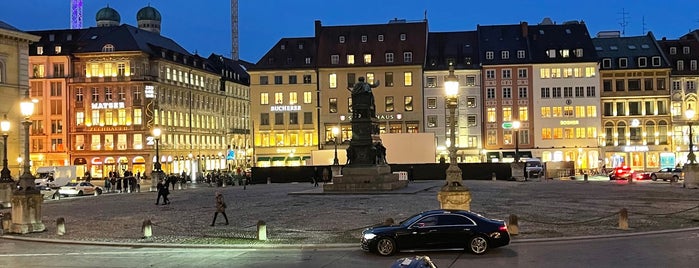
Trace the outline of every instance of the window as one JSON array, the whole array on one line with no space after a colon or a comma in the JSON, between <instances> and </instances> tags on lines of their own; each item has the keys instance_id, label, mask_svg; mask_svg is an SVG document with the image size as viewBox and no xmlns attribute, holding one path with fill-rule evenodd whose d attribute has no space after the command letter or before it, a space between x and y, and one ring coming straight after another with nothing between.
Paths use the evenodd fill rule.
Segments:
<instances>
[{"instance_id":1,"label":"window","mask_svg":"<svg viewBox=\"0 0 699 268\"><path fill-rule=\"evenodd\" d=\"M142 110L139 108L135 108L133 111L133 119L134 125L141 125L142 123Z\"/></svg>"},{"instance_id":2,"label":"window","mask_svg":"<svg viewBox=\"0 0 699 268\"><path fill-rule=\"evenodd\" d=\"M393 72L386 72L385 75L385 86L388 87L393 87L394 85L394 81Z\"/></svg>"},{"instance_id":3,"label":"window","mask_svg":"<svg viewBox=\"0 0 699 268\"><path fill-rule=\"evenodd\" d=\"M525 58L526 55L525 50L518 50L517 53L517 58L520 59L521 59Z\"/></svg>"},{"instance_id":4,"label":"window","mask_svg":"<svg viewBox=\"0 0 699 268\"><path fill-rule=\"evenodd\" d=\"M329 113L337 113L338 111L337 102L337 98L330 98L329 101Z\"/></svg>"},{"instance_id":5,"label":"window","mask_svg":"<svg viewBox=\"0 0 699 268\"><path fill-rule=\"evenodd\" d=\"M697 69L697 60L691 60L690 63L690 70L692 71L696 71Z\"/></svg>"},{"instance_id":6,"label":"window","mask_svg":"<svg viewBox=\"0 0 699 268\"><path fill-rule=\"evenodd\" d=\"M334 54L336 55L331 55L331 64L339 64L339 55L338 55Z\"/></svg>"},{"instance_id":7,"label":"window","mask_svg":"<svg viewBox=\"0 0 699 268\"><path fill-rule=\"evenodd\" d=\"M269 103L269 93L261 93L260 96L260 104L263 105L268 105Z\"/></svg>"},{"instance_id":8,"label":"window","mask_svg":"<svg viewBox=\"0 0 699 268\"><path fill-rule=\"evenodd\" d=\"M509 51L501 51L501 59L509 59Z\"/></svg>"},{"instance_id":9,"label":"window","mask_svg":"<svg viewBox=\"0 0 699 268\"><path fill-rule=\"evenodd\" d=\"M528 76L527 69L518 69L518 78L527 78Z\"/></svg>"},{"instance_id":10,"label":"window","mask_svg":"<svg viewBox=\"0 0 699 268\"><path fill-rule=\"evenodd\" d=\"M339 37L338 39L339 43L345 43L345 36L339 36Z\"/></svg>"},{"instance_id":11,"label":"window","mask_svg":"<svg viewBox=\"0 0 699 268\"><path fill-rule=\"evenodd\" d=\"M503 99L511 99L512 97L512 88L506 87L504 87L502 93L503 91Z\"/></svg>"},{"instance_id":12,"label":"window","mask_svg":"<svg viewBox=\"0 0 699 268\"><path fill-rule=\"evenodd\" d=\"M50 82L50 96L55 97L63 96L62 95L62 83L60 82Z\"/></svg>"},{"instance_id":13,"label":"window","mask_svg":"<svg viewBox=\"0 0 699 268\"><path fill-rule=\"evenodd\" d=\"M404 99L404 110L407 111L413 111L413 97L411 96L405 96Z\"/></svg>"},{"instance_id":14,"label":"window","mask_svg":"<svg viewBox=\"0 0 699 268\"><path fill-rule=\"evenodd\" d=\"M313 122L312 117L313 119L312 115L312 112L304 112L304 124L312 124Z\"/></svg>"},{"instance_id":15,"label":"window","mask_svg":"<svg viewBox=\"0 0 699 268\"><path fill-rule=\"evenodd\" d=\"M502 79L511 79L511 70L509 69L503 69L502 72Z\"/></svg>"},{"instance_id":16,"label":"window","mask_svg":"<svg viewBox=\"0 0 699 268\"><path fill-rule=\"evenodd\" d=\"M619 116L626 116L628 115L625 110L625 103L623 102L617 102L616 105L616 115Z\"/></svg>"},{"instance_id":17,"label":"window","mask_svg":"<svg viewBox=\"0 0 699 268\"><path fill-rule=\"evenodd\" d=\"M541 117L544 118L550 118L551 116L551 107L541 107Z\"/></svg>"},{"instance_id":18,"label":"window","mask_svg":"<svg viewBox=\"0 0 699 268\"><path fill-rule=\"evenodd\" d=\"M557 68L553 68L552 70L551 68L551 77L554 78L560 78L561 76L561 70Z\"/></svg>"},{"instance_id":19,"label":"window","mask_svg":"<svg viewBox=\"0 0 699 268\"><path fill-rule=\"evenodd\" d=\"M36 52L37 50L37 55L43 55L43 47L41 46L37 46Z\"/></svg>"},{"instance_id":20,"label":"window","mask_svg":"<svg viewBox=\"0 0 699 268\"><path fill-rule=\"evenodd\" d=\"M683 71L684 69L684 61L682 60L677 60L676 67L677 70L679 71Z\"/></svg>"},{"instance_id":21,"label":"window","mask_svg":"<svg viewBox=\"0 0 699 268\"><path fill-rule=\"evenodd\" d=\"M467 97L467 107L472 108L477 107L476 98L474 97Z\"/></svg>"},{"instance_id":22,"label":"window","mask_svg":"<svg viewBox=\"0 0 699 268\"><path fill-rule=\"evenodd\" d=\"M486 70L486 79L490 80L495 79L495 70Z\"/></svg>"},{"instance_id":23,"label":"window","mask_svg":"<svg viewBox=\"0 0 699 268\"><path fill-rule=\"evenodd\" d=\"M651 91L653 90L654 82L652 78L645 78L643 82L644 82L644 90Z\"/></svg>"},{"instance_id":24,"label":"window","mask_svg":"<svg viewBox=\"0 0 699 268\"><path fill-rule=\"evenodd\" d=\"M298 93L296 92L290 92L289 95L289 105L294 105L298 104Z\"/></svg>"},{"instance_id":25,"label":"window","mask_svg":"<svg viewBox=\"0 0 699 268\"><path fill-rule=\"evenodd\" d=\"M274 83L278 85L281 84L283 84L283 80L282 76L274 76Z\"/></svg>"},{"instance_id":26,"label":"window","mask_svg":"<svg viewBox=\"0 0 699 268\"><path fill-rule=\"evenodd\" d=\"M477 125L476 115L472 114L468 114L467 117L467 126L472 127Z\"/></svg>"},{"instance_id":27,"label":"window","mask_svg":"<svg viewBox=\"0 0 699 268\"><path fill-rule=\"evenodd\" d=\"M295 75L289 75L288 80L289 78L289 84L297 84L297 76Z\"/></svg>"},{"instance_id":28,"label":"window","mask_svg":"<svg viewBox=\"0 0 699 268\"><path fill-rule=\"evenodd\" d=\"M492 123L497 122L497 115L496 108L490 107L491 108L487 108L486 117L487 115L487 122Z\"/></svg>"},{"instance_id":29,"label":"window","mask_svg":"<svg viewBox=\"0 0 699 268\"><path fill-rule=\"evenodd\" d=\"M605 68L611 68L611 59L607 58L604 58L602 61L602 67Z\"/></svg>"},{"instance_id":30,"label":"window","mask_svg":"<svg viewBox=\"0 0 699 268\"><path fill-rule=\"evenodd\" d=\"M76 88L75 91L76 92L75 97L75 101L78 102L83 102L84 95L83 90L83 88Z\"/></svg>"},{"instance_id":31,"label":"window","mask_svg":"<svg viewBox=\"0 0 699 268\"><path fill-rule=\"evenodd\" d=\"M284 104L283 98L284 100L284 94L280 92L276 92L278 93L275 93L275 104Z\"/></svg>"},{"instance_id":32,"label":"window","mask_svg":"<svg viewBox=\"0 0 699 268\"><path fill-rule=\"evenodd\" d=\"M113 92L111 88L107 87L105 89L105 101L109 102L113 101Z\"/></svg>"},{"instance_id":33,"label":"window","mask_svg":"<svg viewBox=\"0 0 699 268\"><path fill-rule=\"evenodd\" d=\"M96 103L99 102L99 92L97 88L93 88L91 89L92 97L92 103Z\"/></svg>"},{"instance_id":34,"label":"window","mask_svg":"<svg viewBox=\"0 0 699 268\"><path fill-rule=\"evenodd\" d=\"M274 113L275 117L275 125L284 125L284 114L282 113Z\"/></svg>"},{"instance_id":35,"label":"window","mask_svg":"<svg viewBox=\"0 0 699 268\"><path fill-rule=\"evenodd\" d=\"M312 82L312 80L311 75L303 75L303 83L306 84L311 84Z\"/></svg>"},{"instance_id":36,"label":"window","mask_svg":"<svg viewBox=\"0 0 699 268\"><path fill-rule=\"evenodd\" d=\"M497 145L497 130L495 129L488 129L487 132L486 137L488 146L489 145Z\"/></svg>"},{"instance_id":37,"label":"window","mask_svg":"<svg viewBox=\"0 0 699 268\"><path fill-rule=\"evenodd\" d=\"M676 53L676 49L678 48L674 47L670 47L670 53L671 55L675 55Z\"/></svg>"},{"instance_id":38,"label":"window","mask_svg":"<svg viewBox=\"0 0 699 268\"><path fill-rule=\"evenodd\" d=\"M603 80L603 89L605 92L609 92L613 91L613 84L611 79L607 79Z\"/></svg>"},{"instance_id":39,"label":"window","mask_svg":"<svg viewBox=\"0 0 699 268\"><path fill-rule=\"evenodd\" d=\"M487 51L485 56L486 58L487 59L492 60L494 57L494 52L490 51Z\"/></svg>"},{"instance_id":40,"label":"window","mask_svg":"<svg viewBox=\"0 0 699 268\"><path fill-rule=\"evenodd\" d=\"M429 128L433 128L438 126L437 116L435 115L428 115L427 118L427 127Z\"/></svg>"},{"instance_id":41,"label":"window","mask_svg":"<svg viewBox=\"0 0 699 268\"><path fill-rule=\"evenodd\" d=\"M604 102L603 105L603 115L606 116L614 116L614 106L612 102Z\"/></svg>"},{"instance_id":42,"label":"window","mask_svg":"<svg viewBox=\"0 0 699 268\"><path fill-rule=\"evenodd\" d=\"M412 86L413 82L412 81L412 72L404 72L404 86Z\"/></svg>"},{"instance_id":43,"label":"window","mask_svg":"<svg viewBox=\"0 0 699 268\"><path fill-rule=\"evenodd\" d=\"M428 97L427 100L427 108L430 109L436 109L437 107L437 99L433 97Z\"/></svg>"},{"instance_id":44,"label":"window","mask_svg":"<svg viewBox=\"0 0 699 268\"><path fill-rule=\"evenodd\" d=\"M289 124L294 125L298 124L298 113L296 112L292 112L290 113L289 114Z\"/></svg>"},{"instance_id":45,"label":"window","mask_svg":"<svg viewBox=\"0 0 699 268\"><path fill-rule=\"evenodd\" d=\"M625 91L625 84L623 79L618 79L620 80L615 80L616 86L616 91Z\"/></svg>"},{"instance_id":46,"label":"window","mask_svg":"<svg viewBox=\"0 0 699 268\"><path fill-rule=\"evenodd\" d=\"M556 58L556 50L554 49L549 49L548 51L547 49L547 54L549 58Z\"/></svg>"},{"instance_id":47,"label":"window","mask_svg":"<svg viewBox=\"0 0 699 268\"><path fill-rule=\"evenodd\" d=\"M506 107L502 107L503 115L503 121L512 121L512 107L508 107L510 106Z\"/></svg>"},{"instance_id":48,"label":"window","mask_svg":"<svg viewBox=\"0 0 699 268\"><path fill-rule=\"evenodd\" d=\"M383 42L384 40L384 35L381 34L377 36L377 40L380 42Z\"/></svg>"},{"instance_id":49,"label":"window","mask_svg":"<svg viewBox=\"0 0 699 268\"><path fill-rule=\"evenodd\" d=\"M361 38L361 42L366 43L368 38L367 37L366 35L362 35Z\"/></svg>"},{"instance_id":50,"label":"window","mask_svg":"<svg viewBox=\"0 0 699 268\"><path fill-rule=\"evenodd\" d=\"M663 78L658 78L656 79L657 85L657 90L666 90L666 86L665 79Z\"/></svg>"},{"instance_id":51,"label":"window","mask_svg":"<svg viewBox=\"0 0 699 268\"><path fill-rule=\"evenodd\" d=\"M528 107L524 106L525 107L518 107L519 111L518 112L519 120L522 121L528 121Z\"/></svg>"},{"instance_id":52,"label":"window","mask_svg":"<svg viewBox=\"0 0 699 268\"><path fill-rule=\"evenodd\" d=\"M550 88L546 88L548 87L544 88L541 88L541 98L550 98L551 96Z\"/></svg>"},{"instance_id":53,"label":"window","mask_svg":"<svg viewBox=\"0 0 699 268\"><path fill-rule=\"evenodd\" d=\"M62 121L63 120L51 120L51 134L58 134L62 133L63 128Z\"/></svg>"},{"instance_id":54,"label":"window","mask_svg":"<svg viewBox=\"0 0 699 268\"><path fill-rule=\"evenodd\" d=\"M269 119L269 113L261 113L260 124L261 125L265 125L265 126L270 124Z\"/></svg>"},{"instance_id":55,"label":"window","mask_svg":"<svg viewBox=\"0 0 699 268\"><path fill-rule=\"evenodd\" d=\"M267 85L269 84L268 77L269 76L260 76L260 85Z\"/></svg>"},{"instance_id":56,"label":"window","mask_svg":"<svg viewBox=\"0 0 699 268\"><path fill-rule=\"evenodd\" d=\"M36 78L41 78L45 76L45 65L41 64L35 64L32 66L33 72L33 77Z\"/></svg>"},{"instance_id":57,"label":"window","mask_svg":"<svg viewBox=\"0 0 699 268\"><path fill-rule=\"evenodd\" d=\"M370 64L372 61L372 55L370 54L365 54L363 55L364 61L365 64Z\"/></svg>"},{"instance_id":58,"label":"window","mask_svg":"<svg viewBox=\"0 0 699 268\"><path fill-rule=\"evenodd\" d=\"M349 65L355 64L354 55L350 55L352 54L348 55L347 56L347 64L351 64Z\"/></svg>"},{"instance_id":59,"label":"window","mask_svg":"<svg viewBox=\"0 0 699 268\"><path fill-rule=\"evenodd\" d=\"M595 97L596 95L596 90L594 86L590 86L586 87L586 96L589 97Z\"/></svg>"},{"instance_id":60,"label":"window","mask_svg":"<svg viewBox=\"0 0 699 268\"><path fill-rule=\"evenodd\" d=\"M401 33L400 35L400 39L401 41L405 41L407 39L407 35L405 33Z\"/></svg>"},{"instance_id":61,"label":"window","mask_svg":"<svg viewBox=\"0 0 699 268\"><path fill-rule=\"evenodd\" d=\"M540 69L540 78L544 79L549 78L551 78L551 69L547 68L544 68Z\"/></svg>"},{"instance_id":62,"label":"window","mask_svg":"<svg viewBox=\"0 0 699 268\"><path fill-rule=\"evenodd\" d=\"M394 100L393 96L386 96L385 99L385 111L388 112L393 112L394 110Z\"/></svg>"},{"instance_id":63,"label":"window","mask_svg":"<svg viewBox=\"0 0 699 268\"><path fill-rule=\"evenodd\" d=\"M684 46L683 49L683 54L690 54L690 47L686 46Z\"/></svg>"},{"instance_id":64,"label":"window","mask_svg":"<svg viewBox=\"0 0 699 268\"><path fill-rule=\"evenodd\" d=\"M641 108L642 106L640 101L632 101L628 102L628 107L629 115L636 116L641 115L642 108Z\"/></svg>"},{"instance_id":65,"label":"window","mask_svg":"<svg viewBox=\"0 0 699 268\"><path fill-rule=\"evenodd\" d=\"M390 52L386 53L385 54L385 59L386 63L390 63L394 62L394 54Z\"/></svg>"},{"instance_id":66,"label":"window","mask_svg":"<svg viewBox=\"0 0 699 268\"><path fill-rule=\"evenodd\" d=\"M561 88L559 87L553 87L552 90L552 97L555 98L561 98L562 96Z\"/></svg>"},{"instance_id":67,"label":"window","mask_svg":"<svg viewBox=\"0 0 699 268\"><path fill-rule=\"evenodd\" d=\"M584 93L585 95L584 87L576 86L575 89L575 97L585 97L585 96Z\"/></svg>"},{"instance_id":68,"label":"window","mask_svg":"<svg viewBox=\"0 0 699 268\"><path fill-rule=\"evenodd\" d=\"M495 99L495 88L486 88L486 99Z\"/></svg>"},{"instance_id":69,"label":"window","mask_svg":"<svg viewBox=\"0 0 699 268\"><path fill-rule=\"evenodd\" d=\"M62 63L54 63L53 66L53 77L64 77L65 75L65 65Z\"/></svg>"},{"instance_id":70,"label":"window","mask_svg":"<svg viewBox=\"0 0 699 268\"><path fill-rule=\"evenodd\" d=\"M647 58L645 57L639 57L638 59L638 63L639 67L646 67L647 65Z\"/></svg>"},{"instance_id":71,"label":"window","mask_svg":"<svg viewBox=\"0 0 699 268\"><path fill-rule=\"evenodd\" d=\"M573 88L571 87L564 87L563 90L563 94L565 98L569 98L573 96Z\"/></svg>"},{"instance_id":72,"label":"window","mask_svg":"<svg viewBox=\"0 0 699 268\"><path fill-rule=\"evenodd\" d=\"M567 49L564 49L560 50L560 53L563 58L569 58L570 56L570 51Z\"/></svg>"},{"instance_id":73,"label":"window","mask_svg":"<svg viewBox=\"0 0 699 268\"><path fill-rule=\"evenodd\" d=\"M661 65L661 60L660 56L653 56L652 59L652 64L655 68L656 67Z\"/></svg>"},{"instance_id":74,"label":"window","mask_svg":"<svg viewBox=\"0 0 699 268\"><path fill-rule=\"evenodd\" d=\"M579 58L582 57L583 57L583 49L581 48L577 48L579 49L575 49L574 54L575 52L575 56Z\"/></svg>"},{"instance_id":75,"label":"window","mask_svg":"<svg viewBox=\"0 0 699 268\"><path fill-rule=\"evenodd\" d=\"M115 47L111 44L107 44L102 47L102 52L114 52Z\"/></svg>"},{"instance_id":76,"label":"window","mask_svg":"<svg viewBox=\"0 0 699 268\"><path fill-rule=\"evenodd\" d=\"M474 86L475 84L476 77L474 76L467 76L466 78L466 82L465 84L469 86Z\"/></svg>"},{"instance_id":77,"label":"window","mask_svg":"<svg viewBox=\"0 0 699 268\"><path fill-rule=\"evenodd\" d=\"M374 84L375 80L375 78L374 73L370 72L369 72L367 73L366 74L366 82L370 84Z\"/></svg>"},{"instance_id":78,"label":"window","mask_svg":"<svg viewBox=\"0 0 699 268\"><path fill-rule=\"evenodd\" d=\"M404 58L404 62L407 63L411 63L413 60L413 56L412 52L404 52L403 54Z\"/></svg>"},{"instance_id":79,"label":"window","mask_svg":"<svg viewBox=\"0 0 699 268\"><path fill-rule=\"evenodd\" d=\"M431 88L435 88L437 85L437 78L433 76L430 76L426 77L426 87Z\"/></svg>"},{"instance_id":80,"label":"window","mask_svg":"<svg viewBox=\"0 0 699 268\"><path fill-rule=\"evenodd\" d=\"M333 73L329 74L329 87L335 89L333 88L337 88L337 74Z\"/></svg>"}]
</instances>

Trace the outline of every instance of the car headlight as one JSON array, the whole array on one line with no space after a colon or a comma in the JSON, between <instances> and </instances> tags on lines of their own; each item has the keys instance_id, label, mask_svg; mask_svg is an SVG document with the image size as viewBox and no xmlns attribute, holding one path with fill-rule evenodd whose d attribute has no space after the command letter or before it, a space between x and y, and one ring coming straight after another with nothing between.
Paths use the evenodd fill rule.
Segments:
<instances>
[{"instance_id":1,"label":"car headlight","mask_svg":"<svg viewBox=\"0 0 699 268\"><path fill-rule=\"evenodd\" d=\"M363 235L364 239L369 240L370 240L376 237L376 235L372 233L366 233Z\"/></svg>"}]
</instances>

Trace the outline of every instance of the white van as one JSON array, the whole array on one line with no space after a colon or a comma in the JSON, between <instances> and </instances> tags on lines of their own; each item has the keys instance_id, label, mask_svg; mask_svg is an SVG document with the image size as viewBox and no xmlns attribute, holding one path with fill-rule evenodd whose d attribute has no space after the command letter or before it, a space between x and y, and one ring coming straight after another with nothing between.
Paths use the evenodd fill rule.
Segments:
<instances>
[{"instance_id":1,"label":"white van","mask_svg":"<svg viewBox=\"0 0 699 268\"><path fill-rule=\"evenodd\" d=\"M543 164L540 159L536 158L530 158L525 161L525 176L530 177L534 177L534 178L543 176Z\"/></svg>"}]
</instances>

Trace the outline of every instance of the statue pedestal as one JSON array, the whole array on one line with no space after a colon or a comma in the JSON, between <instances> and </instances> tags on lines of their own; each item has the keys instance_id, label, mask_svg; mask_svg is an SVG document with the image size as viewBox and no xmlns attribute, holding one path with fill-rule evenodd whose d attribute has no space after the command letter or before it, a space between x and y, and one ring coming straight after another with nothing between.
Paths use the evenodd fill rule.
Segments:
<instances>
[{"instance_id":1,"label":"statue pedestal","mask_svg":"<svg viewBox=\"0 0 699 268\"><path fill-rule=\"evenodd\" d=\"M438 199L440 203L440 209L448 209L463 210L470 211L470 207L471 197L469 189L467 187L458 185L459 186L453 186L445 185L438 193Z\"/></svg>"},{"instance_id":2,"label":"statue pedestal","mask_svg":"<svg viewBox=\"0 0 699 268\"><path fill-rule=\"evenodd\" d=\"M45 226L42 222L41 215L41 211L43 200L42 194L38 192L26 192L20 191L13 193L12 202L12 220L10 228L11 233L23 234L35 232L42 232L46 230Z\"/></svg>"},{"instance_id":3,"label":"statue pedestal","mask_svg":"<svg viewBox=\"0 0 699 268\"><path fill-rule=\"evenodd\" d=\"M12 206L11 203L16 183L13 181L9 182L0 182L0 208L8 208Z\"/></svg>"},{"instance_id":4,"label":"statue pedestal","mask_svg":"<svg viewBox=\"0 0 699 268\"><path fill-rule=\"evenodd\" d=\"M688 164L690 163L683 165L684 178L684 182L683 186L687 188L695 189L699 188L699 164Z\"/></svg>"},{"instance_id":5,"label":"statue pedestal","mask_svg":"<svg viewBox=\"0 0 699 268\"><path fill-rule=\"evenodd\" d=\"M523 162L514 162L512 163L511 164L511 169L512 179L513 177L515 181L521 182L526 180L525 175L525 165L527 165Z\"/></svg>"},{"instance_id":6,"label":"statue pedestal","mask_svg":"<svg viewBox=\"0 0 699 268\"><path fill-rule=\"evenodd\" d=\"M157 185L160 180L164 180L165 178L165 173L162 171L152 171L151 174L151 182L150 191L153 192L157 192Z\"/></svg>"},{"instance_id":7,"label":"statue pedestal","mask_svg":"<svg viewBox=\"0 0 699 268\"><path fill-rule=\"evenodd\" d=\"M388 191L403 188L407 186L408 181L399 181L399 174L392 174L389 165L378 165L376 166L346 166L342 172L342 176L333 177L333 183L323 185L323 190L330 192L358 192L381 191Z\"/></svg>"}]
</instances>

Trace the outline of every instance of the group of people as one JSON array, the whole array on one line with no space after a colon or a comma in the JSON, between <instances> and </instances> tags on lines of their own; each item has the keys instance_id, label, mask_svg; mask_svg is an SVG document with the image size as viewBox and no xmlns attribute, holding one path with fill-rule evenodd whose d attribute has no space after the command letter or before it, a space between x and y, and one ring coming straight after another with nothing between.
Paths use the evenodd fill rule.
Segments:
<instances>
[{"instance_id":1,"label":"group of people","mask_svg":"<svg viewBox=\"0 0 699 268\"><path fill-rule=\"evenodd\" d=\"M107 192L116 192L120 193L125 192L133 192L137 191L140 187L140 171L134 176L133 172L126 170L123 173L123 177L119 176L119 173L114 171L109 171L108 176L104 180L104 187Z\"/></svg>"}]
</instances>

